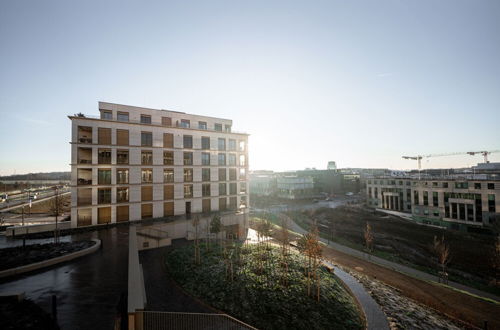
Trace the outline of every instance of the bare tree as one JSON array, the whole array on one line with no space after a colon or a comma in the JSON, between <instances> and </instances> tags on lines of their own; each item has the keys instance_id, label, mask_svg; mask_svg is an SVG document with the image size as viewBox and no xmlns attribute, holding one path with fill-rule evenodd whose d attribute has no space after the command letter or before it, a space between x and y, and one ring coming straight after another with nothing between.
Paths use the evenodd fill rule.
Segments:
<instances>
[{"instance_id":1,"label":"bare tree","mask_svg":"<svg viewBox=\"0 0 500 330\"><path fill-rule=\"evenodd\" d=\"M368 253L372 253L373 251L374 237L372 229L370 224L367 221L366 226L364 232L364 236L366 251L367 249Z\"/></svg>"},{"instance_id":2,"label":"bare tree","mask_svg":"<svg viewBox=\"0 0 500 330\"><path fill-rule=\"evenodd\" d=\"M289 262L288 261L290 244L290 240L288 226L288 218L286 215L280 214L280 225L279 240L281 244L281 257L282 279L282 283L286 288L288 285L288 266Z\"/></svg>"},{"instance_id":3,"label":"bare tree","mask_svg":"<svg viewBox=\"0 0 500 330\"><path fill-rule=\"evenodd\" d=\"M61 216L63 211L64 201L59 194L59 190L57 186L55 187L54 188L55 192L55 196L49 201L49 211L54 217L55 215L55 222L54 239L54 243L58 243L59 241L58 219L58 216Z\"/></svg>"},{"instance_id":4,"label":"bare tree","mask_svg":"<svg viewBox=\"0 0 500 330\"><path fill-rule=\"evenodd\" d=\"M446 272L446 267L450 260L450 252L449 245L445 242L444 235L439 239L434 235L433 245L433 249L437 259L437 262L440 268L439 279L443 281L446 285L448 281L448 275Z\"/></svg>"},{"instance_id":5,"label":"bare tree","mask_svg":"<svg viewBox=\"0 0 500 330\"><path fill-rule=\"evenodd\" d=\"M218 234L221 232L222 228L221 218L220 215L216 214L212 217L210 224L210 233L212 233L216 234L216 237L217 243L221 243L218 240Z\"/></svg>"},{"instance_id":6,"label":"bare tree","mask_svg":"<svg viewBox=\"0 0 500 330\"><path fill-rule=\"evenodd\" d=\"M194 260L195 264L199 265L201 262L200 250L199 243L198 230L200 222L200 219L198 215L197 215L193 217L192 224L195 230L194 247Z\"/></svg>"}]
</instances>

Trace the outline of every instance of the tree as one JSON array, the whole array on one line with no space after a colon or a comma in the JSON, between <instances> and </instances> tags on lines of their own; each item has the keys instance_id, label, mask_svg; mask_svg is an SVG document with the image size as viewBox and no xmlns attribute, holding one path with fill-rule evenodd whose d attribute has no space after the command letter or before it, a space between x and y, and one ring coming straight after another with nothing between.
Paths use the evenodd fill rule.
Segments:
<instances>
[{"instance_id":1,"label":"tree","mask_svg":"<svg viewBox=\"0 0 500 330\"><path fill-rule=\"evenodd\" d=\"M220 215L216 214L212 217L210 224L210 233L212 233L216 234L216 239L218 239L218 235L221 231L222 228L221 219Z\"/></svg>"},{"instance_id":2,"label":"tree","mask_svg":"<svg viewBox=\"0 0 500 330\"><path fill-rule=\"evenodd\" d=\"M304 250L307 257L307 293L310 297L312 293L311 290L312 282L313 280L316 287L316 298L319 302L320 298L320 278L318 272L319 267L321 263L322 249L319 240L319 232L315 222L313 223L310 228L309 232L303 236L303 242L300 244L304 244Z\"/></svg>"},{"instance_id":3,"label":"tree","mask_svg":"<svg viewBox=\"0 0 500 330\"><path fill-rule=\"evenodd\" d=\"M59 239L58 222L58 216L61 216L63 211L64 202L63 198L61 198L59 194L59 190L57 186L54 187L55 192L55 196L51 199L50 198L49 207L50 214L54 215L55 217L56 226L54 232L54 243L58 243Z\"/></svg>"},{"instance_id":4,"label":"tree","mask_svg":"<svg viewBox=\"0 0 500 330\"><path fill-rule=\"evenodd\" d=\"M448 281L448 275L446 272L446 267L450 260L450 252L449 245L445 242L444 235L439 239L434 235L433 245L433 249L437 259L437 262L441 270L440 269L439 275L439 279L443 281L446 285Z\"/></svg>"},{"instance_id":5,"label":"tree","mask_svg":"<svg viewBox=\"0 0 500 330\"><path fill-rule=\"evenodd\" d=\"M194 249L194 260L195 264L199 265L201 261L200 250L198 236L198 229L200 221L200 219L198 215L197 215L193 218L192 223L192 224L195 229Z\"/></svg>"},{"instance_id":6,"label":"tree","mask_svg":"<svg viewBox=\"0 0 500 330\"><path fill-rule=\"evenodd\" d=\"M368 252L369 253L373 252L374 237L372 229L369 223L367 221L366 226L364 232L364 234L365 246Z\"/></svg>"},{"instance_id":7,"label":"tree","mask_svg":"<svg viewBox=\"0 0 500 330\"><path fill-rule=\"evenodd\" d=\"M282 262L281 260L282 272L282 283L286 288L288 285L288 260L290 244L290 240L288 226L288 218L286 215L280 214L279 219L280 219L280 223L279 240L281 244L281 256Z\"/></svg>"}]
</instances>

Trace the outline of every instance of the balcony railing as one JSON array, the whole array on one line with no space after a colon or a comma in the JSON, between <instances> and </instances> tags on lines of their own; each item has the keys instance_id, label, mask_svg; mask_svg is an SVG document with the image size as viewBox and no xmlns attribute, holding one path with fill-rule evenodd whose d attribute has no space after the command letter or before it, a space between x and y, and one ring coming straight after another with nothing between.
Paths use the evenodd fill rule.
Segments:
<instances>
[{"instance_id":1,"label":"balcony railing","mask_svg":"<svg viewBox=\"0 0 500 330\"><path fill-rule=\"evenodd\" d=\"M90 179L78 178L77 181L77 185L92 185L92 179Z\"/></svg>"},{"instance_id":2,"label":"balcony railing","mask_svg":"<svg viewBox=\"0 0 500 330\"><path fill-rule=\"evenodd\" d=\"M126 121L122 120L118 120L114 118L113 119L109 119L101 118L100 116L90 115L83 115L79 116L69 116L74 118L85 119L85 118L101 120L120 122L127 123L131 123L145 125L154 125L168 127L172 127L186 129L194 129L206 131L211 131L229 133L244 134L248 134L245 132L230 130L218 130L211 128L213 129L201 129L197 127L185 127L181 126L181 122L179 120L179 123L175 125L165 125L160 122L156 122L152 121L151 123L146 123L142 122L139 120L130 120ZM92 143L90 142L80 142L83 143Z\"/></svg>"}]
</instances>

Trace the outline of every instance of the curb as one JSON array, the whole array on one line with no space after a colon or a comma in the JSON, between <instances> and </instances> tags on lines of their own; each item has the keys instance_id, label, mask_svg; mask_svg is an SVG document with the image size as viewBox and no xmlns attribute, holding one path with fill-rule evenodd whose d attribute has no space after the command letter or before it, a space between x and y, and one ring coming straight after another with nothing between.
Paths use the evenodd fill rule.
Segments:
<instances>
[{"instance_id":1,"label":"curb","mask_svg":"<svg viewBox=\"0 0 500 330\"><path fill-rule=\"evenodd\" d=\"M69 254L46 260L18 267L0 271L0 278L3 278L15 275L19 275L28 272L51 266L60 263L72 260L79 257L92 253L96 251L100 248L101 244L101 240L97 239L92 239L95 243L94 245L85 249L74 252Z\"/></svg>"}]
</instances>

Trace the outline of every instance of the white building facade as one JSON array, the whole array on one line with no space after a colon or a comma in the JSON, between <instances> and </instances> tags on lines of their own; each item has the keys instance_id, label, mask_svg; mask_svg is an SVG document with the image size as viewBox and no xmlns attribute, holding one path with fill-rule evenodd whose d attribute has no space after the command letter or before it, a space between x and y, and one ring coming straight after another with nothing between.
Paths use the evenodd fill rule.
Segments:
<instances>
[{"instance_id":1,"label":"white building facade","mask_svg":"<svg viewBox=\"0 0 500 330\"><path fill-rule=\"evenodd\" d=\"M79 114L69 117L72 123L71 192L72 199L71 218L73 227L187 215L198 213L227 212L246 214L248 207L248 134L232 132L232 120L195 115L172 111L137 107L103 102L99 102L100 118Z\"/></svg>"}]
</instances>

